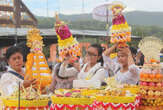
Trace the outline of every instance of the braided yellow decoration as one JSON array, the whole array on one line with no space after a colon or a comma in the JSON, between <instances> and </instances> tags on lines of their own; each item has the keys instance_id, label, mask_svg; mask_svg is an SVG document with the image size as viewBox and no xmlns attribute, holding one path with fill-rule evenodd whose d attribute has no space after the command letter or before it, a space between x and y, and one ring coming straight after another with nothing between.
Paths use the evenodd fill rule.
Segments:
<instances>
[{"instance_id":1,"label":"braided yellow decoration","mask_svg":"<svg viewBox=\"0 0 163 110\"><path fill-rule=\"evenodd\" d=\"M50 85L52 79L51 76L51 72L49 68L45 57L42 51L43 43L42 39L43 39L41 35L40 37L40 31L37 29L33 29L29 31L27 37L27 46L31 48L31 52L29 53L27 57L26 68L26 78L29 79L37 79L37 89L44 89L46 86Z\"/></svg>"}]
</instances>

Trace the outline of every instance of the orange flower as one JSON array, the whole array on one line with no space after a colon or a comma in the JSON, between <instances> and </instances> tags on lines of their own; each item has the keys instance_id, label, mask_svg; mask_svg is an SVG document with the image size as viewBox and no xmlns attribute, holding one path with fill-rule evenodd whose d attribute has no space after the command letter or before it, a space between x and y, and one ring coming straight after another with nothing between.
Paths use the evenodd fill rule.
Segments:
<instances>
[{"instance_id":1,"label":"orange flower","mask_svg":"<svg viewBox=\"0 0 163 110\"><path fill-rule=\"evenodd\" d=\"M144 73L141 73L140 76L140 78L144 78Z\"/></svg>"},{"instance_id":2,"label":"orange flower","mask_svg":"<svg viewBox=\"0 0 163 110\"><path fill-rule=\"evenodd\" d=\"M151 74L148 76L152 79L156 78L155 77L155 74Z\"/></svg>"},{"instance_id":3,"label":"orange flower","mask_svg":"<svg viewBox=\"0 0 163 110\"><path fill-rule=\"evenodd\" d=\"M154 59L150 59L151 64L152 63L156 63L157 61Z\"/></svg>"},{"instance_id":4,"label":"orange flower","mask_svg":"<svg viewBox=\"0 0 163 110\"><path fill-rule=\"evenodd\" d=\"M146 79L149 78L149 74L144 74L144 78Z\"/></svg>"},{"instance_id":5,"label":"orange flower","mask_svg":"<svg viewBox=\"0 0 163 110\"><path fill-rule=\"evenodd\" d=\"M157 79L161 79L163 77L162 74L158 73L157 72L156 77Z\"/></svg>"}]
</instances>

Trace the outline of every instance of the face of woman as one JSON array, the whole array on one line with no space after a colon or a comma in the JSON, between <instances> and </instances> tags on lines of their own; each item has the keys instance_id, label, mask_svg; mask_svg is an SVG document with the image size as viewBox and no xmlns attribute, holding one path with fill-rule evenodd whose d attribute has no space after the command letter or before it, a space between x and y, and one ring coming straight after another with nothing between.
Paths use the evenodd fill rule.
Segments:
<instances>
[{"instance_id":1,"label":"face of woman","mask_svg":"<svg viewBox=\"0 0 163 110\"><path fill-rule=\"evenodd\" d=\"M21 69L23 65L23 55L21 53L17 52L18 53L13 53L15 54L11 55L8 61L8 63L11 67L13 69L17 71L17 70L21 70Z\"/></svg>"},{"instance_id":2,"label":"face of woman","mask_svg":"<svg viewBox=\"0 0 163 110\"><path fill-rule=\"evenodd\" d=\"M98 50L97 49L93 47L89 47L86 54L86 57L88 61L85 62L89 62L91 64L96 64L98 60L100 57L98 55Z\"/></svg>"},{"instance_id":3,"label":"face of woman","mask_svg":"<svg viewBox=\"0 0 163 110\"><path fill-rule=\"evenodd\" d=\"M118 62L123 66L128 64L128 57L125 53L119 52L118 53Z\"/></svg>"}]
</instances>

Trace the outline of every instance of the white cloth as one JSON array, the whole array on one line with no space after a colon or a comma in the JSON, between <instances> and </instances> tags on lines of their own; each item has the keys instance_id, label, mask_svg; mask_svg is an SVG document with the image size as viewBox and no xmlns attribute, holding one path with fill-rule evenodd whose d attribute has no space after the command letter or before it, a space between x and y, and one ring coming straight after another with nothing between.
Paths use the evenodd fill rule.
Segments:
<instances>
[{"instance_id":1,"label":"white cloth","mask_svg":"<svg viewBox=\"0 0 163 110\"><path fill-rule=\"evenodd\" d=\"M135 65L134 64L129 66L129 70L128 71L123 73L119 71L117 73L115 78L119 83L124 84L137 84L139 80L139 72L140 72L139 68Z\"/></svg>"},{"instance_id":2,"label":"white cloth","mask_svg":"<svg viewBox=\"0 0 163 110\"><path fill-rule=\"evenodd\" d=\"M115 75L115 79L120 83L125 84L137 84L138 80L139 82L139 77L140 69L134 64L129 66L129 67L128 71L123 73L121 72L120 71L121 66L120 64L116 62L111 60L111 59L104 55L103 56L104 61L108 61L106 62L105 63L105 67L112 70L113 71Z\"/></svg>"},{"instance_id":3,"label":"white cloth","mask_svg":"<svg viewBox=\"0 0 163 110\"><path fill-rule=\"evenodd\" d=\"M16 72L11 68L9 66L7 72L5 72L2 76L0 80L0 88L2 92L2 95L6 96L10 96L14 91L16 87L18 87L20 81L21 86L22 85L24 80L21 79L9 72L8 71L12 71Z\"/></svg>"},{"instance_id":4,"label":"white cloth","mask_svg":"<svg viewBox=\"0 0 163 110\"><path fill-rule=\"evenodd\" d=\"M89 80L96 81L97 80L104 81L104 80L106 77L106 73L105 69L101 66L101 63L99 63L95 64L88 72L85 72L85 70L87 66L87 64L84 64L84 65L79 74L78 75L77 79L87 80L85 79L89 76L91 76Z\"/></svg>"}]
</instances>

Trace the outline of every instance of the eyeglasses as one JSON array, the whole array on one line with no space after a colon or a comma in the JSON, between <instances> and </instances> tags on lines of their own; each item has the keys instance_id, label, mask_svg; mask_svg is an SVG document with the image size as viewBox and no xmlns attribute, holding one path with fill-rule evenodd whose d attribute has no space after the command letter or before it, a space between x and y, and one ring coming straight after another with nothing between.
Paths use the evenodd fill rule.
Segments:
<instances>
[{"instance_id":1,"label":"eyeglasses","mask_svg":"<svg viewBox=\"0 0 163 110\"><path fill-rule=\"evenodd\" d=\"M90 52L87 52L86 55L96 57L94 56L99 56L95 54Z\"/></svg>"}]
</instances>

